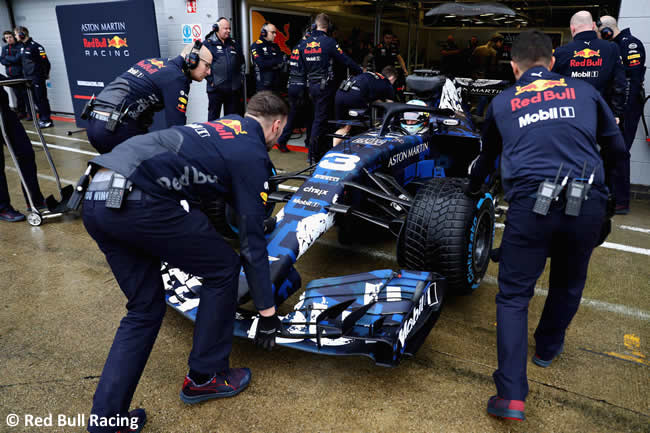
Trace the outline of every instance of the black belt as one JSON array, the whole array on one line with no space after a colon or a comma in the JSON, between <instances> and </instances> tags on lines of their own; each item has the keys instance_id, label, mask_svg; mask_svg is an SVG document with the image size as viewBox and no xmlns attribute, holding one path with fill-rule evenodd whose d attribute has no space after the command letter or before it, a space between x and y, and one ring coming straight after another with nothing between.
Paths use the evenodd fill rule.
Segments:
<instances>
[{"instance_id":1,"label":"black belt","mask_svg":"<svg viewBox=\"0 0 650 433\"><path fill-rule=\"evenodd\" d=\"M99 190L95 191L86 191L84 198L85 200L94 201L105 201L108 194L108 190ZM126 200L130 201L131 200L140 200L144 197L144 193L140 189L133 188L132 190L126 193Z\"/></svg>"}]
</instances>

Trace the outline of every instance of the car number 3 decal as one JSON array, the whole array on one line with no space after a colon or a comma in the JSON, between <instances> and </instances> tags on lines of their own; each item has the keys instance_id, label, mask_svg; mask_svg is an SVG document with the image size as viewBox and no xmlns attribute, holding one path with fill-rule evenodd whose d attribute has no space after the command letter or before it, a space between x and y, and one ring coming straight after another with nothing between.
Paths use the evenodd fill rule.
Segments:
<instances>
[{"instance_id":1,"label":"car number 3 decal","mask_svg":"<svg viewBox=\"0 0 650 433\"><path fill-rule=\"evenodd\" d=\"M359 156L340 153L329 153L320 161L319 166L326 169L338 171L352 171L356 167L356 163L360 161Z\"/></svg>"}]
</instances>

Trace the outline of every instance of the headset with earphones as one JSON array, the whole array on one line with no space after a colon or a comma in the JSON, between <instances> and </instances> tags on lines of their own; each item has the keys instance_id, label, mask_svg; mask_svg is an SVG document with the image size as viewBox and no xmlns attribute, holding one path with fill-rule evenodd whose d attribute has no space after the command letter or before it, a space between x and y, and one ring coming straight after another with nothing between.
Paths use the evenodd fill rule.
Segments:
<instances>
[{"instance_id":1,"label":"headset with earphones","mask_svg":"<svg viewBox=\"0 0 650 433\"><path fill-rule=\"evenodd\" d=\"M334 29L334 27L331 21L328 20L328 24L326 32L329 35L331 35ZM315 21L311 24L310 29L310 31L313 32L317 30L317 25Z\"/></svg>"},{"instance_id":2,"label":"headset with earphones","mask_svg":"<svg viewBox=\"0 0 650 433\"><path fill-rule=\"evenodd\" d=\"M266 28L270 23L266 22L262 25L260 32L260 38L265 38L268 36L268 32Z\"/></svg>"},{"instance_id":3,"label":"headset with earphones","mask_svg":"<svg viewBox=\"0 0 650 433\"><path fill-rule=\"evenodd\" d=\"M197 68L201 60L199 54L200 50L203 45L200 40L196 40L193 47L190 51L185 57L184 62L184 66L187 72L188 72Z\"/></svg>"},{"instance_id":4,"label":"headset with earphones","mask_svg":"<svg viewBox=\"0 0 650 433\"><path fill-rule=\"evenodd\" d=\"M604 27L601 29L601 26L604 26L599 18L596 23L597 28L600 29L599 31L602 38L602 39L606 40L610 40L613 38L614 32L610 27Z\"/></svg>"},{"instance_id":5,"label":"headset with earphones","mask_svg":"<svg viewBox=\"0 0 650 433\"><path fill-rule=\"evenodd\" d=\"M212 29L214 33L220 32L219 31L219 21L224 20L228 20L227 18L222 16L223 17L219 17L217 21L212 25Z\"/></svg>"},{"instance_id":6,"label":"headset with earphones","mask_svg":"<svg viewBox=\"0 0 650 433\"><path fill-rule=\"evenodd\" d=\"M28 30L24 27L21 26L16 28L18 37L21 39L25 38L28 34Z\"/></svg>"}]
</instances>

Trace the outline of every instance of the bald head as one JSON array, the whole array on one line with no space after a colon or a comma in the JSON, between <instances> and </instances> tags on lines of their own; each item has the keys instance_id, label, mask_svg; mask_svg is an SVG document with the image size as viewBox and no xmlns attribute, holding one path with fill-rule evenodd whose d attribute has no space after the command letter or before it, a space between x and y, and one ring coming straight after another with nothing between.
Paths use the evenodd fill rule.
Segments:
<instances>
[{"instance_id":1,"label":"bald head","mask_svg":"<svg viewBox=\"0 0 650 433\"><path fill-rule=\"evenodd\" d=\"M570 29L573 37L578 33L585 31L595 30L595 24L592 16L590 12L586 11L579 11L573 15L570 21Z\"/></svg>"},{"instance_id":2,"label":"bald head","mask_svg":"<svg viewBox=\"0 0 650 433\"><path fill-rule=\"evenodd\" d=\"M212 61L212 55L209 49L203 44L200 49L196 50L194 48L194 44L186 44L181 53L184 59L188 58L189 54L193 52L198 53L199 59L197 67L193 69L189 69L189 75L192 80L200 82L208 75L210 74L210 68Z\"/></svg>"},{"instance_id":3,"label":"bald head","mask_svg":"<svg viewBox=\"0 0 650 433\"><path fill-rule=\"evenodd\" d=\"M607 16L602 16L600 19L601 25L598 30L602 30L603 28L608 27L614 32L614 37L620 33L620 31L618 27L616 19L614 17L605 15Z\"/></svg>"}]
</instances>

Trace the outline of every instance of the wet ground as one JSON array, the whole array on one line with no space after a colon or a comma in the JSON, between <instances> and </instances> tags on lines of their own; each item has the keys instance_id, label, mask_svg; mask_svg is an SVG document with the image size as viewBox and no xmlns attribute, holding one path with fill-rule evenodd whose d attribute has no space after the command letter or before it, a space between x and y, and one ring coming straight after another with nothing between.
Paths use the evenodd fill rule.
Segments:
<instances>
[{"instance_id":1,"label":"wet ground","mask_svg":"<svg viewBox=\"0 0 650 433\"><path fill-rule=\"evenodd\" d=\"M495 393L491 375L496 366L495 294L498 265L491 264L482 286L471 296L448 300L439 321L416 356L393 369L377 367L369 359L325 357L281 348L268 354L247 341L235 340L230 364L251 367L254 377L248 390L234 398L186 407L178 397L192 340L193 324L169 309L131 407L145 407L150 418L144 432L650 432L650 202L633 202L631 215L617 216L608 243L594 251L582 306L569 329L564 352L547 370L528 363L530 388L525 422L503 421L485 415L486 400ZM80 427L57 427L59 414L71 425L79 414L88 414L100 372L126 303L103 257L78 218L68 215L34 228L25 223L0 223L2 297L0 304L0 432L24 432L85 431ZM316 278L349 274L375 269L398 268L394 258L394 242L388 239L363 242L352 246L340 246L333 228L296 264L304 284ZM64 183L76 182L94 152L83 132L66 135L75 125L58 120L45 137ZM529 310L529 356L534 354L533 332L542 309L548 273L543 274ZM284 155L274 149L270 155L279 169L293 170L304 166L306 154L296 151ZM41 186L46 195L57 191L41 147L35 146ZM16 171L6 151L7 176L14 206L25 211ZM46 417L52 413L52 426L25 426L26 416ZM18 427L7 426L11 413L19 416ZM281 309L287 312L296 300L291 298ZM34 126L25 122L26 129L34 132Z\"/></svg>"}]
</instances>

